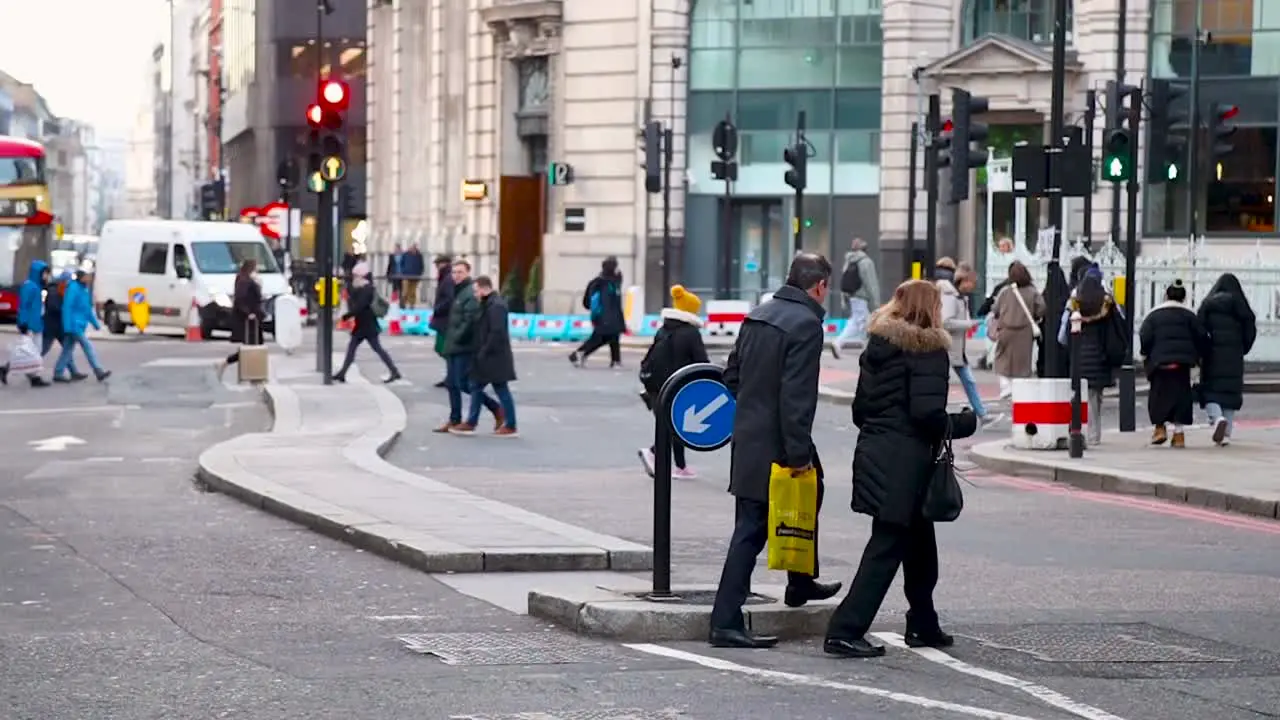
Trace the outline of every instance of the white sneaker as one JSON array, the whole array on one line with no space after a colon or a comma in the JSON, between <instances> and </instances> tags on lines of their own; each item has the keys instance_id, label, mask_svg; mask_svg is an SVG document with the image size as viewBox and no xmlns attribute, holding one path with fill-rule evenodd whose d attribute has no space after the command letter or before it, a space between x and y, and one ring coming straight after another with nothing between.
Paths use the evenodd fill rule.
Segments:
<instances>
[{"instance_id":1,"label":"white sneaker","mask_svg":"<svg viewBox=\"0 0 1280 720\"><path fill-rule=\"evenodd\" d=\"M672 477L676 479L690 480L695 479L698 477L697 473L690 468L673 468Z\"/></svg>"},{"instance_id":2,"label":"white sneaker","mask_svg":"<svg viewBox=\"0 0 1280 720\"><path fill-rule=\"evenodd\" d=\"M981 429L986 429L1004 420L1005 416L1002 412L995 414L988 414L980 419L980 425Z\"/></svg>"},{"instance_id":3,"label":"white sneaker","mask_svg":"<svg viewBox=\"0 0 1280 720\"><path fill-rule=\"evenodd\" d=\"M832 342L830 346L831 353L836 360L841 359L841 350L840 343L838 340Z\"/></svg>"},{"instance_id":4,"label":"white sneaker","mask_svg":"<svg viewBox=\"0 0 1280 720\"><path fill-rule=\"evenodd\" d=\"M641 460L647 475L652 479L655 474L655 454L648 448L641 448L637 453Z\"/></svg>"}]
</instances>

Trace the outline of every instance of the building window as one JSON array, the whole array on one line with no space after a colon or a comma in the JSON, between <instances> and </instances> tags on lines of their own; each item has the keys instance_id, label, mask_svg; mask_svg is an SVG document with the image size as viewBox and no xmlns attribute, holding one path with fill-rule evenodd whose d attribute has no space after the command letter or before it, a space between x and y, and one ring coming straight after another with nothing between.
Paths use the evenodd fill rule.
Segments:
<instances>
[{"instance_id":1,"label":"building window","mask_svg":"<svg viewBox=\"0 0 1280 720\"><path fill-rule=\"evenodd\" d=\"M1199 71L1202 76L1280 76L1280 4L1258 0L1216 0L1212 2L1200 1L1200 29L1209 35L1209 41L1202 45L1199 60ZM1197 15L1196 0L1155 0L1153 5L1152 72L1153 77L1190 77L1192 49L1191 39L1195 34Z\"/></svg>"},{"instance_id":2,"label":"building window","mask_svg":"<svg viewBox=\"0 0 1280 720\"><path fill-rule=\"evenodd\" d=\"M1277 150L1277 129L1274 125L1269 127L1240 127L1231 140L1233 150L1213 164L1206 163L1199 185L1205 189L1200 201L1203 209L1201 225L1206 234L1228 234L1233 235L1276 232L1275 196L1277 191L1276 177L1280 159ZM1148 234L1184 236L1187 232L1188 186L1184 183L1148 186L1147 203L1147 218ZM1201 153L1207 141L1207 135L1202 134Z\"/></svg>"},{"instance_id":3,"label":"building window","mask_svg":"<svg viewBox=\"0 0 1280 720\"><path fill-rule=\"evenodd\" d=\"M256 69L256 0L224 0L223 15L225 28L223 58L226 68L226 81L228 93L233 93L246 89L252 80Z\"/></svg>"},{"instance_id":4,"label":"building window","mask_svg":"<svg viewBox=\"0 0 1280 720\"><path fill-rule=\"evenodd\" d=\"M962 19L962 37L965 44L971 44L985 35L998 34L1041 45L1052 45L1054 22L1054 0L964 0ZM1067 13L1067 41L1071 42L1073 23L1073 2L1068 0Z\"/></svg>"}]
</instances>

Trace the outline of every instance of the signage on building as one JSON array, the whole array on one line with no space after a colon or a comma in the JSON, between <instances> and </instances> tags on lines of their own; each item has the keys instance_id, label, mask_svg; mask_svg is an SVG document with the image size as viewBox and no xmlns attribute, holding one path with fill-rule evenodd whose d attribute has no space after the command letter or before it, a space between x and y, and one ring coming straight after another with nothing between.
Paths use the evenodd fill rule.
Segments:
<instances>
[{"instance_id":1,"label":"signage on building","mask_svg":"<svg viewBox=\"0 0 1280 720\"><path fill-rule=\"evenodd\" d=\"M463 180L461 187L461 193L463 201L482 201L488 198L488 187L487 183L477 180Z\"/></svg>"},{"instance_id":2,"label":"signage on building","mask_svg":"<svg viewBox=\"0 0 1280 720\"><path fill-rule=\"evenodd\" d=\"M296 213L291 213L289 206L280 202L274 202L260 208L245 208L240 211L241 222L251 222L258 226L265 237L273 239L281 239L288 233L296 237L299 222L290 222L291 217L297 217Z\"/></svg>"},{"instance_id":3,"label":"signage on building","mask_svg":"<svg viewBox=\"0 0 1280 720\"><path fill-rule=\"evenodd\" d=\"M572 184L574 179L574 170L572 166L566 163L549 163L547 172L548 184L554 186L566 186Z\"/></svg>"},{"instance_id":4,"label":"signage on building","mask_svg":"<svg viewBox=\"0 0 1280 720\"><path fill-rule=\"evenodd\" d=\"M585 216L585 208L565 208L564 228L565 232L584 232L586 227Z\"/></svg>"}]
</instances>

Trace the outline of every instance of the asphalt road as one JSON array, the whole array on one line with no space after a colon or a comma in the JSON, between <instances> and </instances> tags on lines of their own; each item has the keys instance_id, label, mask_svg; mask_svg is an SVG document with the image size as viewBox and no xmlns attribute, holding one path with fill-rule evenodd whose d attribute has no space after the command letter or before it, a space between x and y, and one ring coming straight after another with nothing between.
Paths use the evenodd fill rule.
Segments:
<instances>
[{"instance_id":1,"label":"asphalt road","mask_svg":"<svg viewBox=\"0 0 1280 720\"><path fill-rule=\"evenodd\" d=\"M892 710L872 709L868 696L842 686L860 683L1035 717L1078 717L1086 720L1280 717L1280 524L1115 496L1072 491L1038 482L974 473L962 521L939 529L943 575L936 595L945 623L961 640L945 657L892 649L885 660L848 664L824 659L815 643L791 643L771 652L715 652L698 643L669 645L677 651L732 660L748 668L724 668L718 686L772 671L790 673L768 679L774 697L786 697L788 717L897 717ZM581 371L569 367L566 347L519 348L515 391L522 439L514 441L432 435L428 430L446 418L445 392L430 386L442 374L442 364L423 340L399 339L391 346L409 381L394 386L409 408L410 426L390 460L461 488L596 530L650 542L652 486L641 470L635 450L651 441L653 424L636 397L638 352L627 352L622 371L606 370L603 356ZM677 582L715 583L733 518L727 494L728 451L691 456L700 479L678 483L675 494L674 576ZM821 533L824 576L848 581L866 540L869 522L849 512L848 470L856 437L846 408L822 405L814 435L830 475ZM728 705L689 709L691 718L770 717L775 713L736 693ZM900 632L905 604L896 588L884 603L875 632ZM1242 418L1280 419L1280 398L1250 397ZM930 717L927 711L906 704L904 717ZM1108 426L1116 425L1113 403L1105 413Z\"/></svg>"}]
</instances>

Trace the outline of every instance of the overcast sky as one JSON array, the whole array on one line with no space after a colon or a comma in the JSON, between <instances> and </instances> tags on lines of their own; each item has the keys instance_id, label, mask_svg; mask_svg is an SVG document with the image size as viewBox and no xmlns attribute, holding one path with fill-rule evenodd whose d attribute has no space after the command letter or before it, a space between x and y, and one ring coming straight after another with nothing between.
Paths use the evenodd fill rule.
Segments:
<instances>
[{"instance_id":1,"label":"overcast sky","mask_svg":"<svg viewBox=\"0 0 1280 720\"><path fill-rule=\"evenodd\" d=\"M0 45L0 69L22 81L34 84L55 114L95 124L100 135L127 136L145 92L151 51L156 42L167 38L168 4L163 0L0 0L0 27L5 28Z\"/></svg>"}]
</instances>

